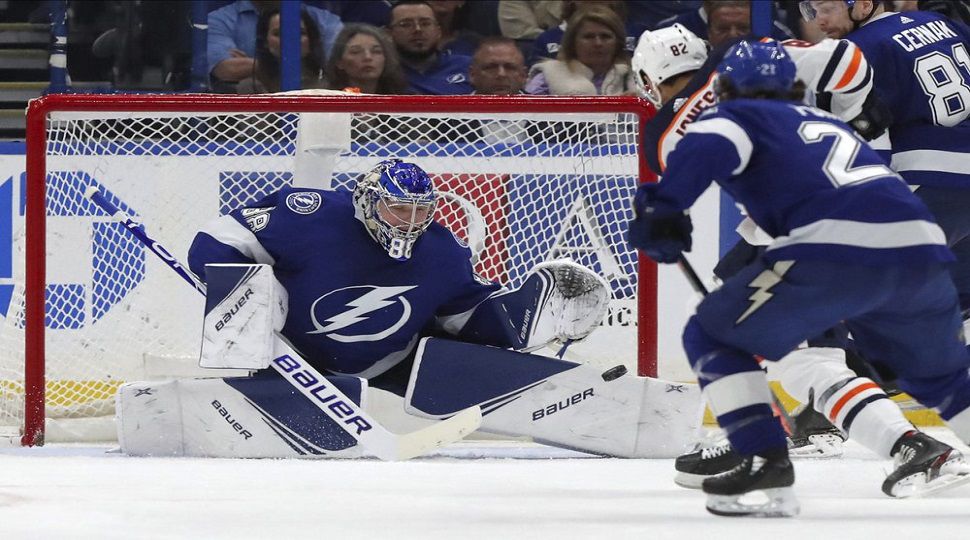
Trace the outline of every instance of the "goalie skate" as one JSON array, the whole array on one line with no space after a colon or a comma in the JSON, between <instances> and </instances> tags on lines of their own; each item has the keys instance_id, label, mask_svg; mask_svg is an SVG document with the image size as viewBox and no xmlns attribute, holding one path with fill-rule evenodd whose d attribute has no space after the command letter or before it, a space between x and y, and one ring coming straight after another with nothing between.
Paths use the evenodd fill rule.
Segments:
<instances>
[{"instance_id":1,"label":"goalie skate","mask_svg":"<svg viewBox=\"0 0 970 540\"><path fill-rule=\"evenodd\" d=\"M903 436L898 445L898 449L894 454L895 470L887 477L882 486L882 490L891 497L904 498L925 495L962 484L970 480L970 466L959 451L920 432L912 432Z\"/></svg>"},{"instance_id":2,"label":"goalie skate","mask_svg":"<svg viewBox=\"0 0 970 540\"><path fill-rule=\"evenodd\" d=\"M704 480L702 484L703 491L708 494L706 509L715 515L728 516L772 517L792 517L799 513L799 504L792 488L794 481L794 469L786 454L780 453L772 456L746 456L741 458L741 463L728 472Z\"/></svg>"},{"instance_id":3,"label":"goalie skate","mask_svg":"<svg viewBox=\"0 0 970 540\"><path fill-rule=\"evenodd\" d=\"M829 422L826 417L811 407L804 406L801 410L793 414L794 430L789 439L789 454L794 457L819 458L832 458L841 456L843 452L843 444L846 438L842 431Z\"/></svg>"}]
</instances>

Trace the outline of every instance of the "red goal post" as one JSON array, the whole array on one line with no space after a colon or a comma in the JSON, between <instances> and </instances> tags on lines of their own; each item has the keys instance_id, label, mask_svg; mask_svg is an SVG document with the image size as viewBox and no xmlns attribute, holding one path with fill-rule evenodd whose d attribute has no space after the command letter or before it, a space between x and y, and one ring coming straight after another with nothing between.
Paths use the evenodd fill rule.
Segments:
<instances>
[{"instance_id":1,"label":"red goal post","mask_svg":"<svg viewBox=\"0 0 970 540\"><path fill-rule=\"evenodd\" d=\"M536 262L565 256L598 270L611 284L615 298L603 328L573 348L576 355L604 365L630 364L642 375L657 374L657 268L628 248L623 237L636 182L652 178L641 155L643 126L654 109L635 97L425 96L289 95L263 96L187 95L51 95L32 101L27 112L27 168L23 234L17 234L25 263L22 289L15 288L0 340L1 424L19 423L21 445L42 444L46 419L111 415L114 391L121 382L164 372L176 361L197 355L200 308L171 276L79 195L90 185L98 185L113 202L140 221L180 259L200 224L289 184L328 189L350 189L356 176L381 159L399 157L420 163L434 178L444 200L437 217L473 248L479 273L514 287Z\"/></svg>"}]
</instances>

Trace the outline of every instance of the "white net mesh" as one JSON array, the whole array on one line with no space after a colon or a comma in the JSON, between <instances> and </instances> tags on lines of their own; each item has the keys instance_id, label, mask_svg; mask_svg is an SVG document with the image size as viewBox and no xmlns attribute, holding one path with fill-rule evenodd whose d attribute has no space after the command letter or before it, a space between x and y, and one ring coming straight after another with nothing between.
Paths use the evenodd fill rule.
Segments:
<instances>
[{"instance_id":1,"label":"white net mesh","mask_svg":"<svg viewBox=\"0 0 970 540\"><path fill-rule=\"evenodd\" d=\"M352 189L356 177L383 159L397 157L416 162L430 173L445 196L436 217L472 245L480 274L513 287L539 262L566 257L600 272L611 285L614 298L604 327L572 351L587 360L608 367L622 363L636 371L636 258L622 239L638 177L637 115L631 114L557 114L533 110L499 114L298 113L114 112L55 112L48 117L46 177L47 194L46 361L47 417L88 417L113 414L113 393L121 382L183 372L183 365L196 363L200 342L202 299L122 228L82 196L87 186L96 185L115 205L144 224L149 233L183 261L194 234L204 222L290 184L341 190ZM24 378L24 223L15 222L16 283L0 335L0 425L19 425L22 421Z\"/></svg>"}]
</instances>

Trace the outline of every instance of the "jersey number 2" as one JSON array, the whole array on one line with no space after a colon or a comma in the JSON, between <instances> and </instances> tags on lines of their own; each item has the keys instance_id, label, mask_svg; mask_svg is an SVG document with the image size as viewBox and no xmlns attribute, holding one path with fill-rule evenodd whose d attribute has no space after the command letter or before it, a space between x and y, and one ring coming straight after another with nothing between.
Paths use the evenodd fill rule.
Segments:
<instances>
[{"instance_id":1,"label":"jersey number 2","mask_svg":"<svg viewBox=\"0 0 970 540\"><path fill-rule=\"evenodd\" d=\"M959 66L963 67L966 72L970 73L970 55L962 42L952 46L952 57L940 52L936 51L918 58L915 64L914 70L925 94L930 97L929 104L934 116L934 123L941 126L950 127L960 123L970 115L970 88Z\"/></svg>"},{"instance_id":2,"label":"jersey number 2","mask_svg":"<svg viewBox=\"0 0 970 540\"><path fill-rule=\"evenodd\" d=\"M896 175L885 165L878 164L852 167L862 143L854 134L832 123L808 121L800 125L798 131L800 137L807 145L821 142L828 137L834 140L823 167L823 171L831 182L837 187L868 181L880 177Z\"/></svg>"}]
</instances>

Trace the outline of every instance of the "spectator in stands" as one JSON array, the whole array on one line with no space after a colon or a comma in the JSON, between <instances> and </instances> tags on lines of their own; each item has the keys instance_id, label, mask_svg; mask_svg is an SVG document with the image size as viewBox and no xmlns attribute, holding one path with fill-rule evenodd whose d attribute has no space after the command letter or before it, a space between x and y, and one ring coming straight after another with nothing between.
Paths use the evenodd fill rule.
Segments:
<instances>
[{"instance_id":1,"label":"spectator in stands","mask_svg":"<svg viewBox=\"0 0 970 540\"><path fill-rule=\"evenodd\" d=\"M339 0L337 3L339 9L338 12L341 20L345 23L366 23L381 28L385 27L389 20L390 11L393 3L393 0Z\"/></svg>"},{"instance_id":2,"label":"spectator in stands","mask_svg":"<svg viewBox=\"0 0 970 540\"><path fill-rule=\"evenodd\" d=\"M367 24L346 24L336 40L326 70L329 88L339 90L354 88L365 94L407 94L408 85L395 49L386 34L380 29Z\"/></svg>"},{"instance_id":3,"label":"spectator in stands","mask_svg":"<svg viewBox=\"0 0 970 540\"><path fill-rule=\"evenodd\" d=\"M475 94L494 95L508 95L521 94L525 85L527 73L524 57L514 40L499 36L483 38L474 54L469 70L469 78Z\"/></svg>"},{"instance_id":4,"label":"spectator in stands","mask_svg":"<svg viewBox=\"0 0 970 540\"><path fill-rule=\"evenodd\" d=\"M659 24L658 28L670 26L676 23L680 23L699 37L708 41L712 47L716 47L733 39L749 34L751 30L750 20L751 16L751 5L750 0L704 0L702 6L695 11L687 12L675 17L667 19ZM773 38L781 40L794 38L794 33L786 26L775 18L771 35Z\"/></svg>"},{"instance_id":5,"label":"spectator in stands","mask_svg":"<svg viewBox=\"0 0 970 540\"><path fill-rule=\"evenodd\" d=\"M633 94L635 87L630 68L628 56L624 48L625 34L622 21L615 11L601 7L578 10L569 21L557 58L534 65L524 91L530 94L549 95L608 95Z\"/></svg>"},{"instance_id":6,"label":"spectator in stands","mask_svg":"<svg viewBox=\"0 0 970 540\"><path fill-rule=\"evenodd\" d=\"M442 52L467 56L472 56L481 38L478 34L461 27L459 13L465 4L465 0L427 0L428 4L432 7L441 32L438 48Z\"/></svg>"},{"instance_id":7,"label":"spectator in stands","mask_svg":"<svg viewBox=\"0 0 970 540\"><path fill-rule=\"evenodd\" d=\"M472 91L467 73L471 58L466 56L448 54L437 50L441 32L433 10L427 2L420 0L403 0L392 7L388 28L391 38L400 57L405 74L413 90L419 94L443 95L452 94L467 94Z\"/></svg>"},{"instance_id":8,"label":"spectator in stands","mask_svg":"<svg viewBox=\"0 0 970 540\"><path fill-rule=\"evenodd\" d=\"M498 8L498 16L500 28L503 36L516 40L534 40L545 30L555 27L561 23L563 18L562 12L563 6L563 0L500 0Z\"/></svg>"},{"instance_id":9,"label":"spectator in stands","mask_svg":"<svg viewBox=\"0 0 970 540\"><path fill-rule=\"evenodd\" d=\"M280 63L281 51L280 28L280 16L278 8L261 12L257 25L256 50L252 76L239 81L235 91L240 94L270 93L280 91ZM317 28L312 18L305 10L301 10L301 88L326 88L326 82L323 75L321 56L322 56L320 38Z\"/></svg>"},{"instance_id":10,"label":"spectator in stands","mask_svg":"<svg viewBox=\"0 0 970 540\"><path fill-rule=\"evenodd\" d=\"M696 11L702 4L702 0L626 0L628 15L626 20L628 24L635 25L647 29L654 29L663 20L691 11ZM635 37L639 38L639 34Z\"/></svg>"},{"instance_id":11,"label":"spectator in stands","mask_svg":"<svg viewBox=\"0 0 970 540\"><path fill-rule=\"evenodd\" d=\"M635 49L637 40L646 27L626 23L627 8L626 3L622 0L564 0L562 10L563 22L542 32L534 41L528 60L530 65L546 59L556 58L568 27L567 21L579 11L587 9L611 9L619 16L626 33L625 46L627 52L632 53Z\"/></svg>"},{"instance_id":12,"label":"spectator in stands","mask_svg":"<svg viewBox=\"0 0 970 540\"><path fill-rule=\"evenodd\" d=\"M253 76L253 71L257 37L257 24L261 13L279 8L279 0L238 0L208 14L207 60L213 89L217 91L232 91L232 85L245 78ZM314 6L306 5L302 7L315 23L315 27L321 42L324 55L328 54L336 37L343 25L339 18L331 12Z\"/></svg>"}]
</instances>

